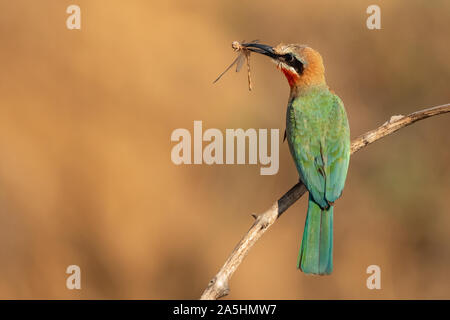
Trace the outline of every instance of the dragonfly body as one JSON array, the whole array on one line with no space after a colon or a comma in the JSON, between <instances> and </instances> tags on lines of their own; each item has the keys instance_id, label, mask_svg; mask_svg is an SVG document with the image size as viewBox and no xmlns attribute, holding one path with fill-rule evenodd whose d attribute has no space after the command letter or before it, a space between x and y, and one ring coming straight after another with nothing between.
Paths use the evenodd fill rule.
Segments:
<instances>
[{"instance_id":1,"label":"dragonfly body","mask_svg":"<svg viewBox=\"0 0 450 320\"><path fill-rule=\"evenodd\" d=\"M247 65L248 85L249 91L253 90L252 89L252 85L250 71L250 50L247 49L245 45L235 40L232 44L232 48L239 53L238 54L238 55L232 63L219 75L213 83L215 83L229 70L235 65L236 65L236 72L240 71L245 61ZM257 43L257 40L255 40L248 44L253 44Z\"/></svg>"}]
</instances>

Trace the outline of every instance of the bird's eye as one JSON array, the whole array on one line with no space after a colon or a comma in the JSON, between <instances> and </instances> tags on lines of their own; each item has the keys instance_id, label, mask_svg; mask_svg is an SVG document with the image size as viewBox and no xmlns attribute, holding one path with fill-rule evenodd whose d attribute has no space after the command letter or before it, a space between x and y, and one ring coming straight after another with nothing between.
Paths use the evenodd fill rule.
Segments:
<instances>
[{"instance_id":1,"label":"bird's eye","mask_svg":"<svg viewBox=\"0 0 450 320\"><path fill-rule=\"evenodd\" d=\"M293 62L295 58L294 58L293 54L289 53L290 54L285 54L283 58L284 58L285 61L289 63L289 62Z\"/></svg>"}]
</instances>

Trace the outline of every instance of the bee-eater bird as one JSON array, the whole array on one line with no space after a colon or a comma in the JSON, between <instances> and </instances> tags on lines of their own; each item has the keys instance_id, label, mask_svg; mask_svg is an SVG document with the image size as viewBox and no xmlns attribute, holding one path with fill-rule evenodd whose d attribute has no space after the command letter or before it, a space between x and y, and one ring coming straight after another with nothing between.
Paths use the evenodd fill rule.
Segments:
<instances>
[{"instance_id":1,"label":"bee-eater bird","mask_svg":"<svg viewBox=\"0 0 450 320\"><path fill-rule=\"evenodd\" d=\"M324 275L331 274L333 267L332 257L333 253L333 204L341 196L345 183L350 157L350 132L346 113L343 103L340 98L329 89L325 81L323 60L318 52L307 46L295 44L281 44L275 47L256 43L243 44L248 50L268 56L273 59L279 69L283 72L287 79L290 87L290 94L287 108L285 137L287 137L289 148L301 180L309 192L308 208L302 241L298 259L297 265L304 273Z\"/></svg>"}]
</instances>

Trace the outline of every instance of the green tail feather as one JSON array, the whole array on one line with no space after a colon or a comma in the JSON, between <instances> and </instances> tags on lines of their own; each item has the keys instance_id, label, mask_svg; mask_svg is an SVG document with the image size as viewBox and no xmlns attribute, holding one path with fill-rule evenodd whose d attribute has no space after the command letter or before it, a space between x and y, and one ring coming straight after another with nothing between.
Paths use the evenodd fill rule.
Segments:
<instances>
[{"instance_id":1,"label":"green tail feather","mask_svg":"<svg viewBox=\"0 0 450 320\"><path fill-rule=\"evenodd\" d=\"M327 274L331 274L333 267L332 259L333 243L333 206L326 210L322 210L312 199L311 194L309 197L308 209L302 242L298 258L297 267L307 274L318 274L322 275Z\"/></svg>"}]
</instances>

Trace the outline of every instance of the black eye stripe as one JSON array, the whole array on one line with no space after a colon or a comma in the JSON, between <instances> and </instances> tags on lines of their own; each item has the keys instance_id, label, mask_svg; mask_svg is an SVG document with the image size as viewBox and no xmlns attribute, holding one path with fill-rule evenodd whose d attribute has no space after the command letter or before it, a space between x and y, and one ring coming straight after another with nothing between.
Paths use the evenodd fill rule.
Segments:
<instances>
[{"instance_id":1,"label":"black eye stripe","mask_svg":"<svg viewBox=\"0 0 450 320\"><path fill-rule=\"evenodd\" d=\"M293 54L289 53L282 56L282 57L285 62L286 63L290 66L294 68L299 75L303 73L304 67L303 63L296 58Z\"/></svg>"}]
</instances>

